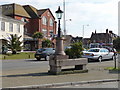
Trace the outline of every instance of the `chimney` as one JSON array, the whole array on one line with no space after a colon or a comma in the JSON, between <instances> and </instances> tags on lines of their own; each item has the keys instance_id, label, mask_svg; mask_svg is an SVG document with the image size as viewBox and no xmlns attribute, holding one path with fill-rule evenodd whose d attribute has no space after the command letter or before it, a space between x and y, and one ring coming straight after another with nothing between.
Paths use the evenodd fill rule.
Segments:
<instances>
[{"instance_id":1,"label":"chimney","mask_svg":"<svg viewBox=\"0 0 120 90\"><path fill-rule=\"evenodd\" d=\"M113 34L113 32L111 31L108 32L111 34Z\"/></svg>"},{"instance_id":2,"label":"chimney","mask_svg":"<svg viewBox=\"0 0 120 90\"><path fill-rule=\"evenodd\" d=\"M95 29L95 33L96 35L96 31Z\"/></svg>"},{"instance_id":3,"label":"chimney","mask_svg":"<svg viewBox=\"0 0 120 90\"><path fill-rule=\"evenodd\" d=\"M106 29L106 33L108 33L108 29Z\"/></svg>"}]
</instances>

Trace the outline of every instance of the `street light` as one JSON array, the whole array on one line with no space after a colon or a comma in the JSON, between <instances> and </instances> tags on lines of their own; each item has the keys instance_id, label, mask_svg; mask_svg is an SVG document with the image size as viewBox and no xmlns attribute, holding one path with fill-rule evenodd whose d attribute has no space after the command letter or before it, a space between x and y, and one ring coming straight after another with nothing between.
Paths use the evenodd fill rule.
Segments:
<instances>
[{"instance_id":1,"label":"street light","mask_svg":"<svg viewBox=\"0 0 120 90\"><path fill-rule=\"evenodd\" d=\"M89 26L89 24L85 25L83 25L83 39L84 37L84 30L85 26Z\"/></svg>"},{"instance_id":2,"label":"street light","mask_svg":"<svg viewBox=\"0 0 120 90\"><path fill-rule=\"evenodd\" d=\"M61 35L60 21L61 17L62 19L62 15L63 11L61 9L60 11L60 6L59 6L57 11L55 12L58 19L58 35L56 39L56 49L55 54L58 55L65 55L64 48L63 50L64 45L63 47L63 41L64 39Z\"/></svg>"},{"instance_id":3,"label":"street light","mask_svg":"<svg viewBox=\"0 0 120 90\"><path fill-rule=\"evenodd\" d=\"M72 19L68 19L66 20L65 21L64 32L64 36L68 35L67 34L66 27L66 22L68 21L72 21Z\"/></svg>"},{"instance_id":4,"label":"street light","mask_svg":"<svg viewBox=\"0 0 120 90\"><path fill-rule=\"evenodd\" d=\"M60 23L60 19L62 18L62 14L63 12L64 11L60 10L60 6L59 6L57 11L55 12L58 19L58 37L61 37L61 32Z\"/></svg>"}]
</instances>

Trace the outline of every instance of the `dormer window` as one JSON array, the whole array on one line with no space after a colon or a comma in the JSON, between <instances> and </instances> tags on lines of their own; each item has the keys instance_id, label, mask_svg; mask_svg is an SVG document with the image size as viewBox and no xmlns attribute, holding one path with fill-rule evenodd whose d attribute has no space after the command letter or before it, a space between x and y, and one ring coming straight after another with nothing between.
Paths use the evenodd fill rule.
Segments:
<instances>
[{"instance_id":1,"label":"dormer window","mask_svg":"<svg viewBox=\"0 0 120 90\"><path fill-rule=\"evenodd\" d=\"M29 21L23 17L22 19L21 17L21 21L25 22L26 23L30 22Z\"/></svg>"}]
</instances>

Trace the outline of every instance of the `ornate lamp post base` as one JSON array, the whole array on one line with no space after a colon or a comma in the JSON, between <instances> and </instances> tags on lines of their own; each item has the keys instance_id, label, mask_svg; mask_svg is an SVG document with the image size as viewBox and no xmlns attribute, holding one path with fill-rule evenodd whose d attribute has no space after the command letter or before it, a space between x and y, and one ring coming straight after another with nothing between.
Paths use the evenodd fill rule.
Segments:
<instances>
[{"instance_id":1,"label":"ornate lamp post base","mask_svg":"<svg viewBox=\"0 0 120 90\"><path fill-rule=\"evenodd\" d=\"M63 42L64 38L62 37L57 37L56 42L56 50L55 54L58 55L65 55L64 48L63 50L64 45L63 47Z\"/></svg>"},{"instance_id":2,"label":"ornate lamp post base","mask_svg":"<svg viewBox=\"0 0 120 90\"><path fill-rule=\"evenodd\" d=\"M69 56L65 54L63 47L64 47L63 44L64 37L57 37L56 40L56 49L55 54L53 59L55 60L68 59Z\"/></svg>"}]
</instances>

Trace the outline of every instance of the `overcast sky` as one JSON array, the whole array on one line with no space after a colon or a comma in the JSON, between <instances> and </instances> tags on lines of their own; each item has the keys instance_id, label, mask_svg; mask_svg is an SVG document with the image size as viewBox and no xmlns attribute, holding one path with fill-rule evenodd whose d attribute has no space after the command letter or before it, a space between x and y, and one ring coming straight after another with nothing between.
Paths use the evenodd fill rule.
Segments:
<instances>
[{"instance_id":1,"label":"overcast sky","mask_svg":"<svg viewBox=\"0 0 120 90\"><path fill-rule=\"evenodd\" d=\"M118 3L120 0L65 0L66 4L66 20L71 19L73 20L71 21L66 21L66 24L67 34L74 36L82 36L83 34L83 25L85 25L84 32L84 36L85 38L89 38L91 35L91 33L96 31L98 33L104 33L108 27L109 30L111 30L116 34L118 34ZM0 0L0 5L12 3L15 3L23 5L31 5L37 8L37 9L41 9L50 8L50 9L55 17L56 17L55 12L57 10L58 6L61 6L62 11L63 9L63 0ZM61 25L62 31L63 29L63 25ZM85 26L88 25L89 23L89 26Z\"/></svg>"}]
</instances>

